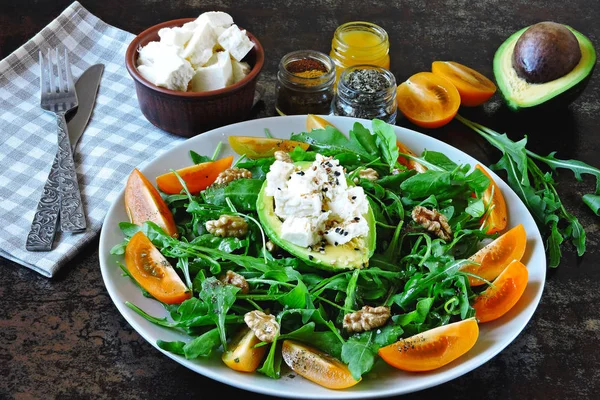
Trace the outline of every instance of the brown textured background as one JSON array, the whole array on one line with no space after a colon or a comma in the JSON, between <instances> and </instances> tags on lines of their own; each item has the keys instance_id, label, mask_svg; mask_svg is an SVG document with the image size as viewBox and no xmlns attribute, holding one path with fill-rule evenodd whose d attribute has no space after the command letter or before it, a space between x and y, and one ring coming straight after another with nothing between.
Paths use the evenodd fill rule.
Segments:
<instances>
[{"instance_id":1,"label":"brown textured background","mask_svg":"<svg viewBox=\"0 0 600 400\"><path fill-rule=\"evenodd\" d=\"M96 240L51 281L0 257L0 398L209 398L208 393L247 399L263 397L213 382L166 358L139 336L120 315L105 290L100 273ZM277 62L288 51L310 48L328 52L333 32L339 24L353 20L367 20L381 25L389 32L391 44L391 69L399 82L416 72L428 70L433 60L456 60L491 76L491 61L496 48L513 32L529 24L549 20L566 23L588 36L600 51L600 5L597 0L549 1L464 0L340 1L241 0L237 1L81 0L84 6L108 23L135 33L164 20L200 15L202 11L221 10L231 13L237 23L254 33L264 45L267 59L260 80L266 89L265 101L258 106L254 116L274 116L274 87ZM594 181L575 182L569 171L560 173L558 188L568 209L579 217L588 234L588 252L580 259L570 247L565 248L563 265L549 273L542 301L530 323L511 345L483 366L444 385L403 397L407 399L456 399L475 397L494 399L593 399L600 393L600 289L599 220L580 200L581 194L593 191ZM557 149L561 158L576 158L600 167L600 77L596 74L581 97L569 108L556 113L527 116L509 113L497 95L485 107L467 111L463 114L515 138L528 133L531 149L543 155ZM5 57L58 15L71 0L0 0L0 59ZM489 165L498 159L499 153L455 121L446 127L426 132L461 149ZM397 124L424 132L401 118Z\"/></svg>"}]
</instances>

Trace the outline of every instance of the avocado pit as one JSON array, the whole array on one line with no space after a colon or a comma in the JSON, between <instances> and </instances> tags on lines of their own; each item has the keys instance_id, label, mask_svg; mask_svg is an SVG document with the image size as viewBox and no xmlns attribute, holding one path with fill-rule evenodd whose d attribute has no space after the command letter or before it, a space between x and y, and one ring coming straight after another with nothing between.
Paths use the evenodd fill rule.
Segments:
<instances>
[{"instance_id":1,"label":"avocado pit","mask_svg":"<svg viewBox=\"0 0 600 400\"><path fill-rule=\"evenodd\" d=\"M581 59L582 55L579 42L573 32L561 24L553 22L541 22L530 27L521 35L515 46L512 59L512 64L518 76L530 83L546 83L557 79L566 75L574 69Z\"/></svg>"}]
</instances>

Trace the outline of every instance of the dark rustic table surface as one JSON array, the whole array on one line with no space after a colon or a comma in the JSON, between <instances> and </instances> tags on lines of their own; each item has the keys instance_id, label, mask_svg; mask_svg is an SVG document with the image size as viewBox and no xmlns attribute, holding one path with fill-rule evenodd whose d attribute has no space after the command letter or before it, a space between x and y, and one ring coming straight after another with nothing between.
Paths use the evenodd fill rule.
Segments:
<instances>
[{"instance_id":1,"label":"dark rustic table surface","mask_svg":"<svg viewBox=\"0 0 600 400\"><path fill-rule=\"evenodd\" d=\"M260 397L209 380L168 359L138 335L117 311L102 282L98 258L98 241L94 241L51 280L0 257L0 398L203 398L213 394L247 399ZM274 89L278 60L289 51L308 48L329 52L333 32L339 24L356 19L376 22L388 31L391 44L391 69L399 82L416 72L429 70L432 60L458 60L491 77L494 51L510 34L527 25L548 19L567 24L587 35L600 51L600 7L596 0L509 1L503 0L360 1L218 0L213 1L81 0L83 6L108 23L134 33L165 20L199 15L202 11L227 10L239 25L247 28L261 40L266 52L266 61L260 80L266 89L264 101L257 106L255 117L274 115ZM560 174L558 188L568 209L580 219L588 234L587 253L579 259L571 247L566 247L560 268L549 271L541 303L527 327L506 349L481 367L453 381L403 398L456 399L475 396L490 399L598 398L600 390L600 271L599 220L580 200L582 193L593 191L593 181L576 182L569 172ZM484 108L469 110L466 115L496 130L505 131L514 138L527 133L530 148L543 155L556 149L561 158L575 158L600 167L600 76L596 75L576 102L562 111L534 116L516 115L508 112L497 94ZM0 1L0 59L5 57L57 16L71 0ZM489 165L498 159L499 153L456 121L440 129L425 132L461 149ZM397 124L422 131L401 118Z\"/></svg>"}]
</instances>

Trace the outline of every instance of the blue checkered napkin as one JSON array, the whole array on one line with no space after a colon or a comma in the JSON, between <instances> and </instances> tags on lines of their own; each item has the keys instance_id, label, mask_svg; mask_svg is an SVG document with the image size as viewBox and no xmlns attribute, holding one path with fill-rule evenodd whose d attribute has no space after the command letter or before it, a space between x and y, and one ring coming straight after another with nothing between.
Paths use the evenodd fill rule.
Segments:
<instances>
[{"instance_id":1,"label":"blue checkered napkin","mask_svg":"<svg viewBox=\"0 0 600 400\"><path fill-rule=\"evenodd\" d=\"M183 139L164 132L149 123L138 108L134 85L125 68L125 51L134 35L106 24L75 2L38 34L0 63L0 255L50 277L98 234L107 211L132 169L149 161ZM42 111L39 106L38 48L59 47L68 48L74 77L78 77L85 69L94 64L103 63L105 68L93 114L78 146L75 156L79 181L88 221L88 231L80 234L57 234L54 250L46 253L27 252L25 248L26 238L57 148L57 130L55 117Z\"/></svg>"}]
</instances>

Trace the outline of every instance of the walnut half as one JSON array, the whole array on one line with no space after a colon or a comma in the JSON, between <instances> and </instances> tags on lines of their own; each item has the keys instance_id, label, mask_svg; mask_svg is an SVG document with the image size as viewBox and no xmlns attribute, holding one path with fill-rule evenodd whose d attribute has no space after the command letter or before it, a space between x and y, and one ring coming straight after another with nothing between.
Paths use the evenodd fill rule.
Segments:
<instances>
[{"instance_id":1,"label":"walnut half","mask_svg":"<svg viewBox=\"0 0 600 400\"><path fill-rule=\"evenodd\" d=\"M354 179L354 182L357 183L359 182L359 178L361 179L365 179L371 181L375 181L379 179L379 175L378 175L377 171L371 168L367 168L360 170L358 174L358 177Z\"/></svg>"},{"instance_id":2,"label":"walnut half","mask_svg":"<svg viewBox=\"0 0 600 400\"><path fill-rule=\"evenodd\" d=\"M255 310L244 314L244 320L246 324L253 332L256 337L260 340L268 343L272 342L279 333L280 327L274 315L269 315L259 310Z\"/></svg>"},{"instance_id":3,"label":"walnut half","mask_svg":"<svg viewBox=\"0 0 600 400\"><path fill-rule=\"evenodd\" d=\"M284 162L291 163L293 162L291 158L288 153L280 150L274 152L274 156L276 160Z\"/></svg>"},{"instance_id":4,"label":"walnut half","mask_svg":"<svg viewBox=\"0 0 600 400\"><path fill-rule=\"evenodd\" d=\"M391 311L389 307L381 306L375 307L367 306L363 306L361 310L351 313L345 315L343 321L343 327L350 333L361 332L368 331L383 326L391 316Z\"/></svg>"},{"instance_id":5,"label":"walnut half","mask_svg":"<svg viewBox=\"0 0 600 400\"><path fill-rule=\"evenodd\" d=\"M239 216L229 215L225 214L220 216L218 220L210 220L205 223L206 230L213 235L223 237L231 237L242 238L246 236L248 232L248 224L245 219Z\"/></svg>"},{"instance_id":6,"label":"walnut half","mask_svg":"<svg viewBox=\"0 0 600 400\"><path fill-rule=\"evenodd\" d=\"M216 185L225 185L235 180L240 179L248 179L252 178L252 174L249 170L242 168L233 167L219 173L214 183Z\"/></svg>"},{"instance_id":7,"label":"walnut half","mask_svg":"<svg viewBox=\"0 0 600 400\"><path fill-rule=\"evenodd\" d=\"M221 282L235 286L241 289L241 293L246 294L249 292L249 285L245 278L241 275L234 272L235 271L228 270L225 275L218 278Z\"/></svg>"},{"instance_id":8,"label":"walnut half","mask_svg":"<svg viewBox=\"0 0 600 400\"><path fill-rule=\"evenodd\" d=\"M445 216L434 209L430 210L421 206L416 206L412 211L412 219L429 231L445 241L449 241L452 236L452 231Z\"/></svg>"}]
</instances>

